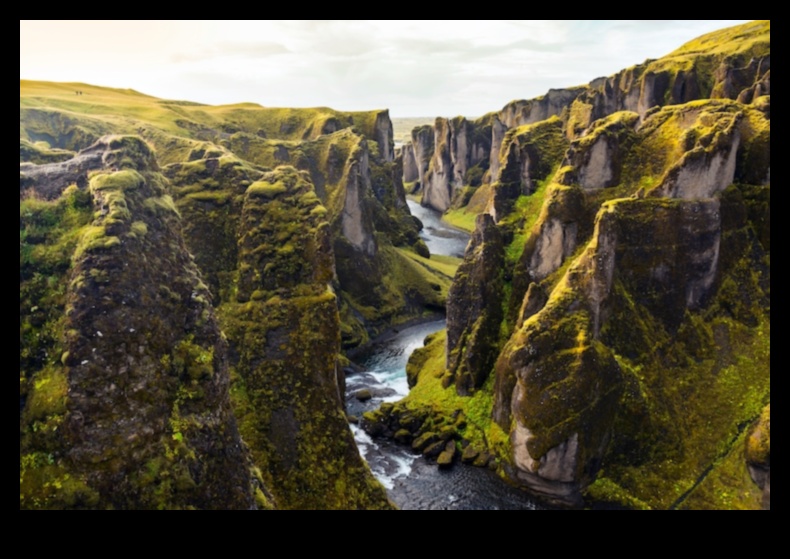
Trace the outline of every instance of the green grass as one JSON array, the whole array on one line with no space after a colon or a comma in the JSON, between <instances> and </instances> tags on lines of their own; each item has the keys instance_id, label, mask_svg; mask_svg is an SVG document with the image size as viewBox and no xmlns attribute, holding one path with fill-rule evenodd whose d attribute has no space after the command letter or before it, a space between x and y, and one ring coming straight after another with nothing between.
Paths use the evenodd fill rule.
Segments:
<instances>
[{"instance_id":1,"label":"green grass","mask_svg":"<svg viewBox=\"0 0 790 559\"><path fill-rule=\"evenodd\" d=\"M458 209L452 209L447 211L442 217L442 220L457 228L471 233L474 231L476 218L478 214L467 212L467 208L462 208Z\"/></svg>"},{"instance_id":2,"label":"green grass","mask_svg":"<svg viewBox=\"0 0 790 559\"><path fill-rule=\"evenodd\" d=\"M207 137L214 142L233 134L246 134L257 140L276 140L297 141L317 139L324 132L354 127L372 138L373 127L380 111L343 112L324 107L310 108L272 108L250 103L213 106L181 101L164 100L128 89L117 89L78 83L63 83L20 80L20 138L33 142L32 136L49 136L54 138L68 133L68 128L78 128L84 132L83 137L95 139L104 134L139 134L155 145L160 163L168 163L185 159L191 149L200 146ZM81 149L88 145L66 146ZM177 157L167 155L175 150Z\"/></svg>"},{"instance_id":3,"label":"green grass","mask_svg":"<svg viewBox=\"0 0 790 559\"><path fill-rule=\"evenodd\" d=\"M425 258L408 249L400 248L396 248L400 253L413 261L418 263L433 272L438 273L450 279L454 278L456 271L463 259L450 256L438 255L431 255L430 259Z\"/></svg>"},{"instance_id":4,"label":"green grass","mask_svg":"<svg viewBox=\"0 0 790 559\"><path fill-rule=\"evenodd\" d=\"M503 459L509 459L510 451L509 437L492 419L494 374L490 376L482 387L471 396L464 397L457 395L454 383L446 388L442 388L442 378L445 373L446 328L434 334L424 349L427 354L422 356L424 360L416 385L412 387L408 395L396 405L410 409L425 410L437 422L458 416L454 427L459 436L467 440L479 450L486 450Z\"/></svg>"}]
</instances>

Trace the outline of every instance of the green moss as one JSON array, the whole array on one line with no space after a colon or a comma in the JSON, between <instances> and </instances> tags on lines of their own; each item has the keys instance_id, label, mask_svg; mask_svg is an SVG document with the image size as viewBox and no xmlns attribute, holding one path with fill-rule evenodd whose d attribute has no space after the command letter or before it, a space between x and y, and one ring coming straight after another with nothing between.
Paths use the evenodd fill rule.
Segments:
<instances>
[{"instance_id":1,"label":"green moss","mask_svg":"<svg viewBox=\"0 0 790 559\"><path fill-rule=\"evenodd\" d=\"M756 464L763 465L770 464L770 404L763 408L759 419L750 431L746 440L746 446L745 453L747 461Z\"/></svg>"},{"instance_id":2,"label":"green moss","mask_svg":"<svg viewBox=\"0 0 790 559\"><path fill-rule=\"evenodd\" d=\"M489 378L484 386L471 397L460 397L453 386L449 386L444 382L446 377L445 360L446 330L441 330L426 338L426 346L414 351L407 365L407 372L411 389L408 395L385 412L401 417L401 422L408 422L407 417L418 418L418 429L423 441L430 441L432 433L446 432L449 438L463 439L476 449L486 449L493 455L507 461L510 455L510 443L508 435L492 421L493 393L493 377ZM375 422L378 418L370 415L366 420ZM420 447L425 445L416 440L415 445Z\"/></svg>"},{"instance_id":3,"label":"green moss","mask_svg":"<svg viewBox=\"0 0 790 559\"><path fill-rule=\"evenodd\" d=\"M471 233L475 227L475 221L478 214L468 211L467 207L448 210L442 217L442 219L451 225L458 228Z\"/></svg>"},{"instance_id":4,"label":"green moss","mask_svg":"<svg viewBox=\"0 0 790 559\"><path fill-rule=\"evenodd\" d=\"M131 226L131 230L136 236L141 237L145 236L147 234L148 230L146 223L138 220L133 222Z\"/></svg>"},{"instance_id":5,"label":"green moss","mask_svg":"<svg viewBox=\"0 0 790 559\"><path fill-rule=\"evenodd\" d=\"M318 296L285 298L273 297L264 302L251 302L244 305L225 305L220 309L229 341L240 351L232 393L235 410L243 436L251 447L266 484L273 492L278 508L388 508L384 490L375 481L358 455L339 404L334 375L339 340L335 295L328 290Z\"/></svg>"},{"instance_id":6,"label":"green moss","mask_svg":"<svg viewBox=\"0 0 790 559\"><path fill-rule=\"evenodd\" d=\"M85 481L67 469L60 460L49 454L36 452L20 455L20 509L91 509L96 507L100 502L98 494L87 485Z\"/></svg>"},{"instance_id":7,"label":"green moss","mask_svg":"<svg viewBox=\"0 0 790 559\"><path fill-rule=\"evenodd\" d=\"M131 169L126 169L112 173L104 173L95 175L91 180L90 187L92 191L115 190L125 191L139 188L144 182L142 175L136 171Z\"/></svg>"},{"instance_id":8,"label":"green moss","mask_svg":"<svg viewBox=\"0 0 790 559\"><path fill-rule=\"evenodd\" d=\"M248 194L265 198L272 198L287 191L287 187L281 183L256 182L249 186L247 190Z\"/></svg>"},{"instance_id":9,"label":"green moss","mask_svg":"<svg viewBox=\"0 0 790 559\"><path fill-rule=\"evenodd\" d=\"M408 250L398 248L397 250L403 255L409 258L425 267L430 271L451 280L454 277L462 259L450 256L438 255L432 255L429 259Z\"/></svg>"},{"instance_id":10,"label":"green moss","mask_svg":"<svg viewBox=\"0 0 790 559\"><path fill-rule=\"evenodd\" d=\"M42 164L58 162L68 160L74 156L75 152L68 150L56 149L52 149L46 141L31 142L24 139L20 139L20 162L30 162L38 165Z\"/></svg>"},{"instance_id":11,"label":"green moss","mask_svg":"<svg viewBox=\"0 0 790 559\"><path fill-rule=\"evenodd\" d=\"M635 497L611 480L603 476L599 476L594 482L585 489L585 495L587 499L593 502L598 506L609 506L622 507L635 510L650 510L650 506L639 499Z\"/></svg>"},{"instance_id":12,"label":"green moss","mask_svg":"<svg viewBox=\"0 0 790 559\"><path fill-rule=\"evenodd\" d=\"M57 363L63 351L60 336L60 331L66 306L66 278L72 263L72 254L75 250L81 235L92 216L90 197L86 192L71 186L55 201L45 201L30 197L20 201L20 376L23 380L20 386L20 396L27 396L28 380L43 367Z\"/></svg>"}]
</instances>

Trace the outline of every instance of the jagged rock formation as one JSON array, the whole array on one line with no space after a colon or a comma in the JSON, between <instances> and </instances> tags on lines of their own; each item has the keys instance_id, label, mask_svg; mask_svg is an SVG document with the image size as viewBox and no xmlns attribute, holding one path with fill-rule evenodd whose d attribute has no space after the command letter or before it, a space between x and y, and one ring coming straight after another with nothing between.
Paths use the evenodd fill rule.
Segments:
<instances>
[{"instance_id":1,"label":"jagged rock formation","mask_svg":"<svg viewBox=\"0 0 790 559\"><path fill-rule=\"evenodd\" d=\"M102 163L83 189L71 185L59 199L53 189L58 169L73 173L74 167L55 163L33 174L21 215L22 248L21 255L22 330L45 328L52 337L36 356L25 353L31 346L21 343L23 382L27 386L21 412L21 507L32 508L253 508L256 502L251 456L240 438L230 406L227 348L210 304L208 291L180 235L178 214L150 149L138 138L108 136L79 158L96 158ZM45 323L34 317L39 310L29 299L39 275L48 273L62 295L52 298ZM65 249L74 264L49 268L43 255ZM38 239L35 232L48 211L65 212L45 223L52 232ZM258 506L271 505L258 486ZM54 202L35 202L39 190ZM57 309L65 310L65 317L56 318Z\"/></svg>"},{"instance_id":2,"label":"jagged rock formation","mask_svg":"<svg viewBox=\"0 0 790 559\"><path fill-rule=\"evenodd\" d=\"M359 457L342 411L343 372L337 367L341 347L355 347L388 325L443 307L450 279L418 263L417 253L430 256L418 233L422 225L409 214L402 183L402 164L394 159L391 123L387 111L344 113L327 109L270 109L251 104L217 107L158 99L134 92L81 85L84 95L75 100L70 85L20 82L20 199L35 193L33 216L47 226L22 224L21 262L34 261L21 278L20 365L22 430L27 433L44 416L42 398L60 398L60 392L35 388L50 379L35 373L66 351L60 314L66 306L70 254L91 218L88 206L77 205L90 186L88 176L116 164L103 142L89 144L109 131L139 134L154 148L169 185L157 174L160 197L145 202L171 212L176 239L155 235L157 259L136 266L135 274L180 255L167 252L177 245L195 255L191 268L201 283L188 294L201 304L201 333L193 332L184 311L173 311L169 319L187 324L183 343L164 331L160 344L173 344L178 371L188 359L214 360L213 382L225 382L205 395L228 426L225 457L213 458L214 447L192 431L209 421L193 410L202 396L180 391L175 403L161 400L162 390L149 395L151 406L174 407L172 433L154 430L156 437L178 436L174 449L184 441L186 457L174 465L156 462L165 477L178 474L178 481L157 482L162 498L117 496L111 506L218 507L338 508L389 508L385 493ZM31 473L31 498L22 497L24 507L109 506L91 493L81 501L50 490L48 474L70 476L77 470L53 470L50 457L60 461L63 448L43 445L35 435L22 448L23 471ZM224 482L237 484L213 503L200 496L224 459L234 462ZM172 303L187 299L174 275L166 269L150 271L154 286ZM107 493L111 484L137 483L124 470L92 483ZM100 235L92 228L89 247L113 249L117 235ZM102 419L86 439L115 436ZM128 420L129 436L141 429L148 414ZM227 367L233 374L232 413L227 404ZM104 216L121 197L113 193L98 210ZM252 457L235 430L234 416L239 417ZM186 466L200 487L187 496L187 488ZM140 239L145 235L145 220L134 219L133 228ZM154 156L145 148L145 164L159 172ZM302 350L283 356L280 346L291 343ZM79 303L95 307L90 292ZM204 332L208 319L216 339ZM141 255L124 253L132 264ZM123 165L136 165L137 152ZM124 345L103 331L106 341ZM85 272L105 279L99 269ZM128 374L148 375L146 367ZM85 417L97 411L86 404ZM146 330L135 322L131 327L137 332ZM126 275L126 266L116 266L119 274ZM261 218L269 225L252 227ZM105 379L94 374L98 386Z\"/></svg>"},{"instance_id":3,"label":"jagged rock formation","mask_svg":"<svg viewBox=\"0 0 790 559\"><path fill-rule=\"evenodd\" d=\"M563 184L579 184L586 192L617 185L621 182L622 167L624 160L634 144L634 134L639 118L635 112L619 112L594 122L585 135L573 141L568 149L567 156L567 164L570 168L561 178Z\"/></svg>"},{"instance_id":4,"label":"jagged rock formation","mask_svg":"<svg viewBox=\"0 0 790 559\"><path fill-rule=\"evenodd\" d=\"M535 123L549 118L553 116L558 116L569 107L574 100L586 90L585 86L566 89L550 89L546 95L528 101L522 100L514 101L506 105L498 114L500 121L509 128Z\"/></svg>"},{"instance_id":5,"label":"jagged rock formation","mask_svg":"<svg viewBox=\"0 0 790 559\"><path fill-rule=\"evenodd\" d=\"M627 382L619 359L634 359L648 366L650 349L657 343L673 348L673 333L691 330L698 337L705 329L689 316L705 311L709 317L717 287L731 271L732 255L722 258L722 238L738 229L724 220L720 200L723 190L740 176L763 176L767 171L762 133L767 123L759 112L734 103L711 102L666 108L649 117L635 134L629 123L621 127L614 117L599 125L615 132L606 137L608 153L617 153L617 146L630 145L625 157L606 162L612 176L626 177L638 167L638 174L654 171L661 177L643 198L617 200L601 205L590 242L565 273L557 272L589 233L589 210L596 205L594 194L606 184L580 184L576 177L589 178L588 170L600 138L573 144L567 159L581 163L557 174L568 186L553 185L514 274L511 319L518 326L498 358L494 419L511 434L513 468L509 474L544 495L579 503L580 490L593 480L610 447L610 438L617 435L618 405ZM739 235L746 235L739 253L758 268L763 248L748 238L748 225L741 222ZM763 288L755 286L750 298L756 306ZM655 392L650 394L665 406L669 395ZM649 153L664 154L651 157L653 168L642 163ZM647 181L634 177L633 188ZM757 143L743 147L742 137Z\"/></svg>"},{"instance_id":6,"label":"jagged rock formation","mask_svg":"<svg viewBox=\"0 0 790 559\"><path fill-rule=\"evenodd\" d=\"M447 307L447 370L446 385L454 381L459 394L466 395L481 387L492 369L496 356L500 325L503 315L501 306L489 305L489 301L501 300L503 293L502 270L504 262L504 248L501 235L490 216L481 213L474 233L467 247L463 264L459 268L448 296Z\"/></svg>"},{"instance_id":7,"label":"jagged rock formation","mask_svg":"<svg viewBox=\"0 0 790 559\"><path fill-rule=\"evenodd\" d=\"M493 387L483 380L469 398L452 397L435 385L458 366L458 340L472 330L450 297L445 363L440 362L441 344L434 340L414 355L407 370L414 387L408 399L367 419L371 432L390 430L413 415L425 414L424 424L456 417L455 436L479 453L480 445L497 458L500 473L550 500L567 504L637 508L752 508L764 506L763 487L771 488L760 443L763 426L748 434L743 428L756 420L770 397L770 97L754 95L770 91L769 23L756 22L701 37L668 56L570 90L554 90L539 100L513 103L491 117L492 153L486 186L470 197L480 209L479 192L489 196L487 207L504 242L503 287L500 297L476 296L485 302L468 319L506 309L492 353L497 355ZM466 285L464 277L493 275L467 252L458 287ZM471 370L470 379L485 379L488 364ZM493 425L479 411L489 397ZM478 222L476 237L494 225ZM408 430L415 442L427 428ZM442 161L453 161L451 149Z\"/></svg>"},{"instance_id":8,"label":"jagged rock formation","mask_svg":"<svg viewBox=\"0 0 790 559\"><path fill-rule=\"evenodd\" d=\"M438 117L434 125L434 135L433 152L427 170L423 173L421 181L422 189L422 204L442 212L448 209L462 187L470 183L469 170L485 161L490 150L489 138L490 132L486 117L472 123L460 116L450 120Z\"/></svg>"},{"instance_id":9,"label":"jagged rock formation","mask_svg":"<svg viewBox=\"0 0 790 559\"><path fill-rule=\"evenodd\" d=\"M402 182L407 183L411 183L418 182L420 178L415 152L414 145L409 142L402 147L402 157L403 175Z\"/></svg>"},{"instance_id":10,"label":"jagged rock formation","mask_svg":"<svg viewBox=\"0 0 790 559\"><path fill-rule=\"evenodd\" d=\"M499 111L485 116L473 123L477 135L481 132L487 137L484 143L490 146L490 152L474 162L484 169L491 167L484 182L494 183L500 178L500 167L508 155L501 146L509 129L543 121L555 116L562 120L565 133L570 140L592 133L588 129L594 122L621 111L634 112L643 120L655 107L685 103L700 99L732 99L744 103L761 103L770 92L770 22L755 22L745 25L712 33L690 42L661 59L647 61L606 78L595 79L585 86L563 89L552 89L545 95L534 99L512 101ZM438 119L434 129L436 148L431 159L431 167L436 169L432 185L435 190L423 203L443 212L451 206L444 201L454 196L462 187L471 185L470 181L458 181L448 162L464 161L468 150L466 143L447 142L442 149L440 143L449 137L446 119ZM592 168L578 171L589 176L582 179L584 184L617 181L603 170L600 177L590 176ZM596 162L604 159L606 145L602 140L591 155ZM423 137L428 134L423 126L418 133ZM425 186L424 173L420 173L420 183ZM414 144L415 154L419 153L415 137ZM612 154L612 159L616 161L618 154Z\"/></svg>"},{"instance_id":11,"label":"jagged rock formation","mask_svg":"<svg viewBox=\"0 0 790 559\"><path fill-rule=\"evenodd\" d=\"M590 83L588 89L576 99L570 109L571 117L569 133L575 134L585 129L591 122L618 111L633 111L643 117L654 106L674 105L705 98L727 98L750 104L758 95L770 95L770 26L768 22L754 22L748 24L711 33L690 42L661 59L648 61L620 72L608 78L600 78Z\"/></svg>"},{"instance_id":12,"label":"jagged rock formation","mask_svg":"<svg viewBox=\"0 0 790 559\"><path fill-rule=\"evenodd\" d=\"M435 147L433 126L425 125L415 128L412 132L412 148L414 152L415 163L417 168L418 180L418 184L413 192L415 193L421 190L425 183L426 176ZM405 179L404 177L404 182L412 182Z\"/></svg>"},{"instance_id":13,"label":"jagged rock formation","mask_svg":"<svg viewBox=\"0 0 790 559\"><path fill-rule=\"evenodd\" d=\"M374 480L358 453L343 412L342 375L337 362L340 348L340 328L336 299L330 285L334 278L332 236L325 209L317 197L306 173L282 166L247 186L238 223L238 285L235 297L219 308L232 350L231 366L240 379L234 389L234 405L242 426L242 433L281 508L389 508L384 489Z\"/></svg>"},{"instance_id":14,"label":"jagged rock formation","mask_svg":"<svg viewBox=\"0 0 790 559\"><path fill-rule=\"evenodd\" d=\"M489 212L497 221L509 213L519 196L533 194L537 188L538 182L546 179L563 157L567 144L560 119L553 117L534 124L529 124L508 130L502 142L501 156L493 186L493 193L490 201Z\"/></svg>"}]
</instances>

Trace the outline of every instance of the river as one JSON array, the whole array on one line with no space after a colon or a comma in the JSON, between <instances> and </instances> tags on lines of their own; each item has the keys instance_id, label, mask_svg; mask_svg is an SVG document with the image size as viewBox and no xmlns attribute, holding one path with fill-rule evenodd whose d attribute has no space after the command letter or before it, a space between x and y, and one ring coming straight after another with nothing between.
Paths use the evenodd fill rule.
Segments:
<instances>
[{"instance_id":1,"label":"river","mask_svg":"<svg viewBox=\"0 0 790 559\"><path fill-rule=\"evenodd\" d=\"M529 499L523 492L506 484L489 470L458 463L448 470L440 469L406 447L387 440L373 440L355 424L351 427L361 454L365 458L374 474L386 488L390 498L403 510L490 510L501 509L534 510L540 507ZM349 375L346 382L347 408L349 415L359 417L366 411L376 409L382 402L396 402L408 393L405 370L406 363L413 350L422 347L425 336L445 327L445 319L437 315L436 319L405 328L373 343L355 358L366 371ZM409 200L411 212L422 221L424 226L421 236L433 254L462 256L469 238L468 234L442 222L440 214ZM362 403L353 396L363 388L369 389L373 397Z\"/></svg>"}]
</instances>

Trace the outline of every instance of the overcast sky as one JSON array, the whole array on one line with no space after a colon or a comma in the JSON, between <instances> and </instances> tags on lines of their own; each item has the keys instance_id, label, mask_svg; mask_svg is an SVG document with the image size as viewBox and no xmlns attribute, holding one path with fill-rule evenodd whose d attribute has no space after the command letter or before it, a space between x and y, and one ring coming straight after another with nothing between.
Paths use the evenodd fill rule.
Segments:
<instances>
[{"instance_id":1,"label":"overcast sky","mask_svg":"<svg viewBox=\"0 0 790 559\"><path fill-rule=\"evenodd\" d=\"M266 106L328 106L342 110L390 108L391 116L477 116L500 108L510 100L532 98L550 89L581 84L651 58L658 58L698 35L749 20L691 21L506 21L464 22L442 21L272 21L216 22L20 21L20 78L25 79L86 82L91 84L133 89L159 97L221 104L251 101Z\"/></svg>"}]
</instances>

